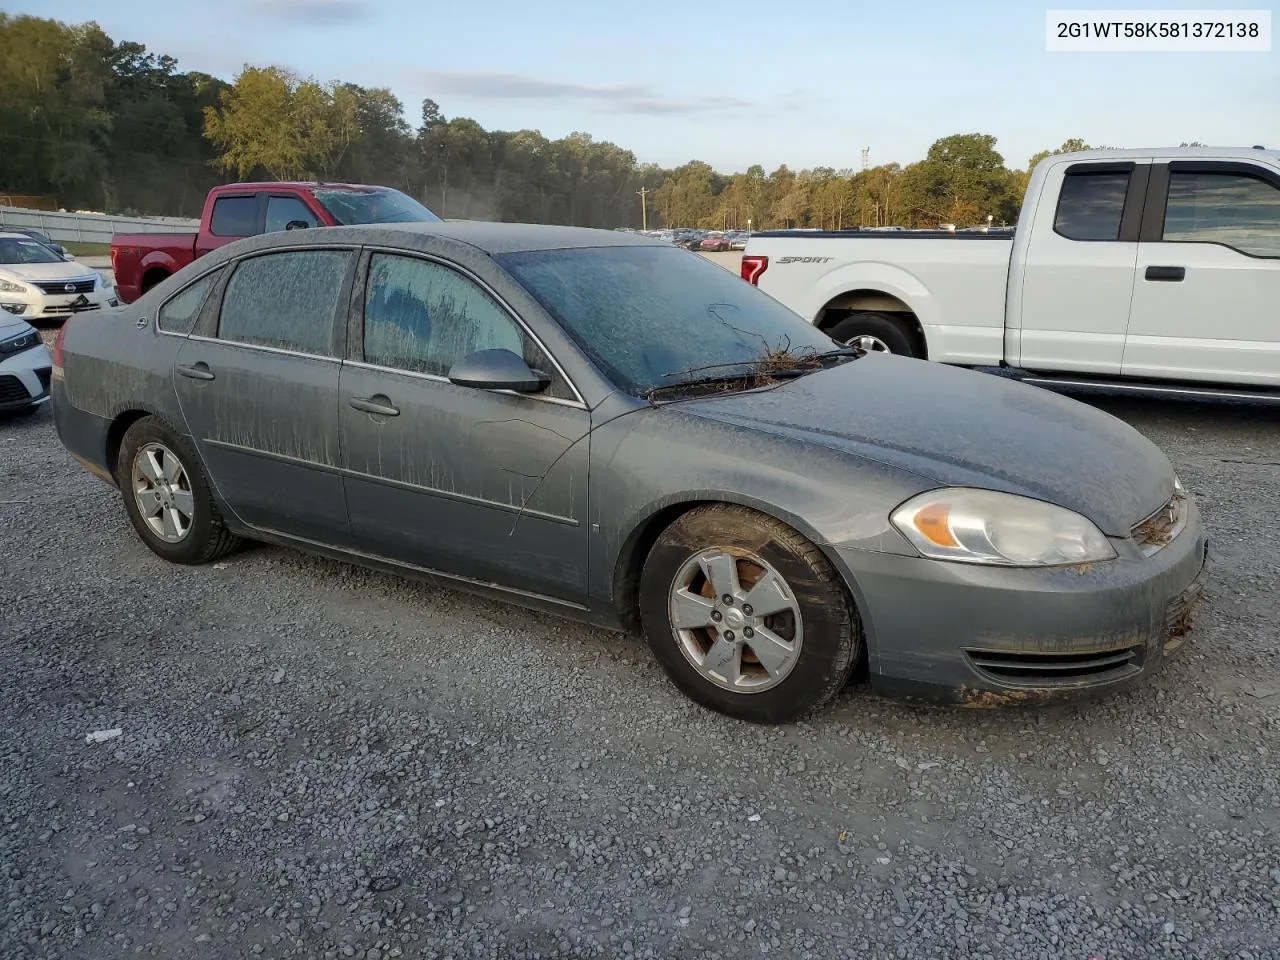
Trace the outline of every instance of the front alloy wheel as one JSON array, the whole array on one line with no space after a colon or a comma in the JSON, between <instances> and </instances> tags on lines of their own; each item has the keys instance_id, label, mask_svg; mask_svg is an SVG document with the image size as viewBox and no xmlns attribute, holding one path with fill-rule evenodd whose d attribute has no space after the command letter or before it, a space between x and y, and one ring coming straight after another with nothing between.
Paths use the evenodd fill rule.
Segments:
<instances>
[{"instance_id":1,"label":"front alloy wheel","mask_svg":"<svg viewBox=\"0 0 1280 960\"><path fill-rule=\"evenodd\" d=\"M732 504L708 504L679 515L659 536L647 558L640 578L639 611L646 640L673 682L692 699L712 709L754 722L777 723L791 721L828 702L847 681L861 650L861 626L843 581L822 552L790 526L754 510Z\"/></svg>"}]
</instances>

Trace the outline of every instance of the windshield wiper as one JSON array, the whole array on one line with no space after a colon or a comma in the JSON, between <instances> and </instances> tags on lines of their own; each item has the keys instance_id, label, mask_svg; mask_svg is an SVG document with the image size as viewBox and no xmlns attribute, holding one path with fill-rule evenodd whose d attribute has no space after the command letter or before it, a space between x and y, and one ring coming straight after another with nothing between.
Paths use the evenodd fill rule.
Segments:
<instances>
[{"instance_id":1,"label":"windshield wiper","mask_svg":"<svg viewBox=\"0 0 1280 960\"><path fill-rule=\"evenodd\" d=\"M657 385L645 392L645 398L667 391L747 381L759 381L752 386L767 384L772 381L799 377L820 369L825 361L843 358L855 358L860 355L849 346L821 352L797 354L782 353L746 360L699 366L680 371L666 373L663 377L685 377L670 383ZM687 377L691 374L724 369L733 367L747 367L743 372L713 374L697 377Z\"/></svg>"}]
</instances>

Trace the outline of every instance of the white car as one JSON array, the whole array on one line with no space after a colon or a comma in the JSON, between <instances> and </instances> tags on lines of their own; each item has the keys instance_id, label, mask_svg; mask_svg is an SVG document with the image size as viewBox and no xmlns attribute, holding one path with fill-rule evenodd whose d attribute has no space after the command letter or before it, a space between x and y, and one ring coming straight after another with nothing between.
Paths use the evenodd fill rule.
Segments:
<instances>
[{"instance_id":1,"label":"white car","mask_svg":"<svg viewBox=\"0 0 1280 960\"><path fill-rule=\"evenodd\" d=\"M841 342L859 351L888 351L956 365L1006 368L1028 382L1052 386L1170 395L1280 400L1280 329L1275 320L1280 296L1280 152L1255 148L1168 148L1094 151L1052 156L1036 165L1015 232L856 231L815 233L771 232L753 234L741 262L742 276Z\"/></svg>"},{"instance_id":2,"label":"white car","mask_svg":"<svg viewBox=\"0 0 1280 960\"><path fill-rule=\"evenodd\" d=\"M75 314L118 305L115 290L101 274L85 265L62 258L47 246L28 236L14 232L0 232L0 321L14 317L31 322L64 320Z\"/></svg>"},{"instance_id":3,"label":"white car","mask_svg":"<svg viewBox=\"0 0 1280 960\"><path fill-rule=\"evenodd\" d=\"M0 312L0 415L32 411L48 401L52 366L51 357L37 330L24 321Z\"/></svg>"}]
</instances>

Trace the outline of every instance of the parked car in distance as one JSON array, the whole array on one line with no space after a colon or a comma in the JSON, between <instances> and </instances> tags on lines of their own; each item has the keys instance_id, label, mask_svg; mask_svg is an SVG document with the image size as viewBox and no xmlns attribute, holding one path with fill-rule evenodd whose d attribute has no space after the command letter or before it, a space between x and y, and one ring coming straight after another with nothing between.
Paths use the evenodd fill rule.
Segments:
<instances>
[{"instance_id":1,"label":"parked car in distance","mask_svg":"<svg viewBox=\"0 0 1280 960\"><path fill-rule=\"evenodd\" d=\"M701 239L697 248L701 252L724 252L730 250L730 241L726 235L719 233L711 233Z\"/></svg>"},{"instance_id":2,"label":"parked car in distance","mask_svg":"<svg viewBox=\"0 0 1280 960\"><path fill-rule=\"evenodd\" d=\"M0 415L32 412L48 401L51 375L51 357L37 330L24 321L6 312L0 312Z\"/></svg>"},{"instance_id":3,"label":"parked car in distance","mask_svg":"<svg viewBox=\"0 0 1280 960\"><path fill-rule=\"evenodd\" d=\"M61 321L74 314L117 305L114 289L99 273L77 262L67 260L42 243L23 233L0 232L0 321L15 317L31 323Z\"/></svg>"},{"instance_id":4,"label":"parked car in distance","mask_svg":"<svg viewBox=\"0 0 1280 960\"><path fill-rule=\"evenodd\" d=\"M1280 400L1280 328L1273 319L1280 296L1280 152L1258 149L1170 148L1091 151L1047 157L1033 170L1015 231L993 228L981 232L859 231L828 233L765 232L752 235L741 264L741 275L844 344L960 365L1010 367L1027 382L1071 388L1104 387L1142 393Z\"/></svg>"},{"instance_id":5,"label":"parked car in distance","mask_svg":"<svg viewBox=\"0 0 1280 960\"><path fill-rule=\"evenodd\" d=\"M121 300L127 304L195 259L237 239L277 231L367 223L436 222L440 219L423 205L399 191L387 187L341 183L295 182L273 182L265 183L239 183L215 187L206 196L198 232L115 234L109 251L116 285Z\"/></svg>"},{"instance_id":6,"label":"parked car in distance","mask_svg":"<svg viewBox=\"0 0 1280 960\"><path fill-rule=\"evenodd\" d=\"M1117 419L1076 401L1000 378L894 356L855 354L721 267L645 237L611 231L498 223L423 223L268 234L213 251L123 310L66 324L55 343L53 389L57 433L74 458L121 490L124 510L146 546L171 562L202 563L223 555L245 536L484 592L610 628L639 627L673 682L700 703L752 721L786 721L827 702L863 662L876 690L983 705L1045 699L1122 686L1155 670L1187 635L1207 550L1196 507L1158 447Z\"/></svg>"}]
</instances>

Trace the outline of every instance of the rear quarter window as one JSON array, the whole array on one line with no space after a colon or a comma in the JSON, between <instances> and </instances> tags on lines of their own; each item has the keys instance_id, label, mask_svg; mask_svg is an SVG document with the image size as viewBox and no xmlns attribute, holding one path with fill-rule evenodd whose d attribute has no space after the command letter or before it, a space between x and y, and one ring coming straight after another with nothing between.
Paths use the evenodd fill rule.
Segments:
<instances>
[{"instance_id":1,"label":"rear quarter window","mask_svg":"<svg viewBox=\"0 0 1280 960\"><path fill-rule=\"evenodd\" d=\"M164 332L186 335L191 333L203 307L218 278L222 274L223 268L219 268L195 281L167 301L160 309L157 316L157 327Z\"/></svg>"}]
</instances>

